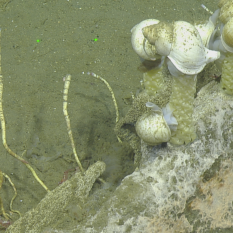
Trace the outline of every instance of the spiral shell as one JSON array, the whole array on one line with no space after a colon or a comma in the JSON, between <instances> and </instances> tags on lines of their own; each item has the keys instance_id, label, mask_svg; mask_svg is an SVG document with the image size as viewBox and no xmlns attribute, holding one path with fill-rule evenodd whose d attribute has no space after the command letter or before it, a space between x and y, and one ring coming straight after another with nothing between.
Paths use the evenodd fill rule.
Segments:
<instances>
[{"instance_id":1,"label":"spiral shell","mask_svg":"<svg viewBox=\"0 0 233 233\"><path fill-rule=\"evenodd\" d=\"M142 32L142 28L154 24L152 25L159 23L159 20L155 19L147 19L134 26L131 30L132 35L131 36L131 40L132 46L136 53L142 58L148 60L155 60L161 57L161 56L158 55L154 45L151 45L145 38Z\"/></svg>"},{"instance_id":2,"label":"spiral shell","mask_svg":"<svg viewBox=\"0 0 233 233\"><path fill-rule=\"evenodd\" d=\"M136 131L139 137L147 144L152 146L160 144L163 142L168 142L170 139L171 135L171 131L164 118L162 112L157 112L151 111L146 113L145 113L137 120L136 125Z\"/></svg>"},{"instance_id":3,"label":"spiral shell","mask_svg":"<svg viewBox=\"0 0 233 233\"><path fill-rule=\"evenodd\" d=\"M220 11L220 9L218 9L210 16L208 21L204 23L194 24L195 27L198 31L202 39L202 41L205 47L209 48L209 43L210 39L214 36L214 32L219 15Z\"/></svg>"},{"instance_id":4,"label":"spiral shell","mask_svg":"<svg viewBox=\"0 0 233 233\"><path fill-rule=\"evenodd\" d=\"M221 6L219 18L222 23L226 24L233 16L233 0L226 0L228 1L221 2L220 6Z\"/></svg>"},{"instance_id":5,"label":"spiral shell","mask_svg":"<svg viewBox=\"0 0 233 233\"><path fill-rule=\"evenodd\" d=\"M161 23L143 28L143 34L150 43L155 45L157 53L163 56L167 56L178 70L184 74L191 75L197 74L202 71L206 64L219 58L221 53L214 51L210 50L205 47L203 43L200 35L198 31L194 26L189 23L182 21L177 21L171 24L159 22Z\"/></svg>"},{"instance_id":6,"label":"spiral shell","mask_svg":"<svg viewBox=\"0 0 233 233\"><path fill-rule=\"evenodd\" d=\"M157 53L163 56L168 56L170 53L173 40L173 31L174 27L173 23L159 22L159 23L155 25L151 25L144 28L143 29L142 31L147 40L152 44L155 45Z\"/></svg>"},{"instance_id":7,"label":"spiral shell","mask_svg":"<svg viewBox=\"0 0 233 233\"><path fill-rule=\"evenodd\" d=\"M229 52L233 53L233 18L231 18L225 25L223 28L221 39L223 45L225 49Z\"/></svg>"}]
</instances>

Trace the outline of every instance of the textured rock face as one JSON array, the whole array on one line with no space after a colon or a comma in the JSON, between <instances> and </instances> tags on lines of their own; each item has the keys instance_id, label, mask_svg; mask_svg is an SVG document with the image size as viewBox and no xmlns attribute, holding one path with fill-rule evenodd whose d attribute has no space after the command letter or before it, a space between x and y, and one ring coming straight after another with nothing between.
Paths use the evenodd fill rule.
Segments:
<instances>
[{"instance_id":1,"label":"textured rock face","mask_svg":"<svg viewBox=\"0 0 233 233\"><path fill-rule=\"evenodd\" d=\"M125 178L114 194L102 207L97 214L90 219L89 226L78 226L87 232L156 232L191 232L195 229L199 232L206 232L210 226L208 222L214 220L205 213L201 215L195 215L193 209L200 210L200 204L196 201L192 201L191 197L198 196L197 190L201 190L200 180L203 178L205 181L218 174L218 170L221 166L221 161L229 158L232 150L233 106L232 98L221 93L219 86L216 82L211 82L201 90L195 100L194 119L197 132L197 139L192 143L187 145L176 147L170 145L166 148L152 147L142 144L142 158L140 168L130 175ZM203 221L202 226L197 225L198 218ZM213 197L224 198L222 195L214 195ZM225 224L224 227L231 227L230 221L228 221L229 225ZM221 208L221 202L219 202L218 208ZM203 198L209 199L208 195ZM212 226L219 226L213 223ZM228 168L229 173L232 170Z\"/></svg>"},{"instance_id":2,"label":"textured rock face","mask_svg":"<svg viewBox=\"0 0 233 233\"><path fill-rule=\"evenodd\" d=\"M130 175L125 178L113 194L107 197L105 201L98 205L93 202L94 197L97 199L104 198L107 191L104 188L100 190L98 195L94 192L86 201L90 206L96 205L96 213L86 212L85 218L81 218L72 225L67 226L67 220L65 211L59 221L59 227L57 221L50 223L49 227L41 227L41 232L134 232L207 232L210 228L214 229L231 227L233 217L232 198L225 199L229 194L232 185L231 182L233 174L233 163L231 158L233 145L232 141L233 117L233 97L227 96L221 93L219 85L213 81L200 90L194 104L194 119L197 135L196 140L191 144L180 146L173 146L169 144L166 148L148 146L142 143L141 145L142 157L139 168ZM85 204L80 207L80 212L84 213ZM217 219L217 213L224 221ZM227 203L223 202L227 199Z\"/></svg>"}]
</instances>

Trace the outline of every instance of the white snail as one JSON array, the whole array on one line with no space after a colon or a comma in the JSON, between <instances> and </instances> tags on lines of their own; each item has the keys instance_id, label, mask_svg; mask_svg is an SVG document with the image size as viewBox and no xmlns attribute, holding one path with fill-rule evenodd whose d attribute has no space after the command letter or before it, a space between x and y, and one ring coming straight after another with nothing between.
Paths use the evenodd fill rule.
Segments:
<instances>
[{"instance_id":1,"label":"white snail","mask_svg":"<svg viewBox=\"0 0 233 233\"><path fill-rule=\"evenodd\" d=\"M146 102L146 106L152 110L146 113L145 113L140 117L139 118L136 123L136 131L139 137L147 144L152 146L160 144L163 142L167 142L170 140L171 136L171 130L175 131L178 123L172 114L172 111L168 108L161 109L156 105L150 102Z\"/></svg>"},{"instance_id":2,"label":"white snail","mask_svg":"<svg viewBox=\"0 0 233 233\"><path fill-rule=\"evenodd\" d=\"M142 32L142 28L143 28L150 25L159 23L159 20L155 19L147 19L134 26L131 30L132 35L131 36L131 40L132 46L136 53L142 58L146 60L155 60L161 57L161 56L157 54L155 50L155 46L151 45L145 38Z\"/></svg>"},{"instance_id":3,"label":"white snail","mask_svg":"<svg viewBox=\"0 0 233 233\"><path fill-rule=\"evenodd\" d=\"M222 23L225 24L233 17L233 0L221 0L218 5L220 9L220 13L219 18Z\"/></svg>"},{"instance_id":4,"label":"white snail","mask_svg":"<svg viewBox=\"0 0 233 233\"><path fill-rule=\"evenodd\" d=\"M219 15L220 11L220 9L218 9L210 16L208 21L206 23L200 24L194 24L195 27L198 31L200 35L204 46L208 48L209 48L209 43L210 39L214 32Z\"/></svg>"},{"instance_id":5,"label":"white snail","mask_svg":"<svg viewBox=\"0 0 233 233\"><path fill-rule=\"evenodd\" d=\"M198 31L194 26L189 23L182 21L177 21L173 23L160 22L157 24L148 26L143 29L143 34L148 41L153 45L155 45L155 48L158 54L162 56L167 56L178 70L185 74L194 75L202 71L206 64L215 60L220 57L220 53L215 51L210 50L205 47Z\"/></svg>"}]
</instances>

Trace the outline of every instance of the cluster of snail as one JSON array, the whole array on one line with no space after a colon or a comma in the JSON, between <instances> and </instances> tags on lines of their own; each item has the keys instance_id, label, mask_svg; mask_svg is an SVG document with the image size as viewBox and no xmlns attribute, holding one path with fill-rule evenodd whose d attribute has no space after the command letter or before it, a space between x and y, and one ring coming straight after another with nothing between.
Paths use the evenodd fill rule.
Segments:
<instances>
[{"instance_id":1,"label":"cluster of snail","mask_svg":"<svg viewBox=\"0 0 233 233\"><path fill-rule=\"evenodd\" d=\"M208 63L215 61L222 72L222 77L221 86L227 94L233 94L233 4L233 0L220 0L219 7L210 17L206 23L197 25L193 25L184 21L176 21L172 23L164 22L154 19L147 19L134 26L131 30L132 35L131 40L133 48L140 57L145 60L160 60L159 69L163 64L167 65L169 71L173 77L173 85L169 103L163 110L151 103L147 103L147 107L152 109L140 117L136 124L136 130L139 137L149 145L156 145L161 143L170 141L171 143L179 145L186 144L192 141L196 138L195 130L192 118L194 95L196 91L196 75L201 72ZM167 119L171 119L169 124ZM153 78L156 79L156 73Z\"/></svg>"}]
</instances>

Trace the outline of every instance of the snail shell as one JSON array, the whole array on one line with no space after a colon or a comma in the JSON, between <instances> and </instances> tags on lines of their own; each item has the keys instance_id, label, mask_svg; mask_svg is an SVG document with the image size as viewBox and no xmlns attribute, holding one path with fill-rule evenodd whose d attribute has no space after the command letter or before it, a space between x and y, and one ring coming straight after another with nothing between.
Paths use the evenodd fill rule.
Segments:
<instances>
[{"instance_id":1,"label":"snail shell","mask_svg":"<svg viewBox=\"0 0 233 233\"><path fill-rule=\"evenodd\" d=\"M137 120L135 128L138 135L145 143L152 146L160 144L163 142L168 142L170 139L171 135L171 131L163 116L163 114L161 110L157 110L159 111L152 111L145 113Z\"/></svg>"},{"instance_id":2,"label":"snail shell","mask_svg":"<svg viewBox=\"0 0 233 233\"><path fill-rule=\"evenodd\" d=\"M219 6L220 4L221 10L220 8L220 13L219 18L222 23L226 24L233 16L233 0L229 0L225 1L220 1Z\"/></svg>"},{"instance_id":3,"label":"snail shell","mask_svg":"<svg viewBox=\"0 0 233 233\"><path fill-rule=\"evenodd\" d=\"M228 2L230 0L220 0L218 4L218 7L221 8L224 4Z\"/></svg>"},{"instance_id":4,"label":"snail shell","mask_svg":"<svg viewBox=\"0 0 233 233\"><path fill-rule=\"evenodd\" d=\"M160 22L155 25L151 25L143 28L143 34L148 41L153 45L155 45L157 53L158 53L162 56L167 56L178 70L184 74L193 75L197 74L202 71L206 64L215 60L220 57L220 53L215 51L210 50L205 47L203 43L200 35L198 31L194 26L189 23L182 21L177 21L173 23Z\"/></svg>"},{"instance_id":5,"label":"snail shell","mask_svg":"<svg viewBox=\"0 0 233 233\"><path fill-rule=\"evenodd\" d=\"M150 44L145 38L142 32L142 28L143 28L150 25L159 23L159 20L155 19L147 19L134 26L131 30L132 35L131 36L131 40L132 46L136 53L142 58L146 60L155 60L162 57L156 53L156 51L155 46Z\"/></svg>"},{"instance_id":6,"label":"snail shell","mask_svg":"<svg viewBox=\"0 0 233 233\"><path fill-rule=\"evenodd\" d=\"M233 18L231 18L225 25L223 28L221 39L223 45L226 50L232 53L233 53Z\"/></svg>"},{"instance_id":7,"label":"snail shell","mask_svg":"<svg viewBox=\"0 0 233 233\"><path fill-rule=\"evenodd\" d=\"M143 28L142 33L143 31L143 34L149 42L150 43L154 45L155 45L157 53L163 56L168 56L170 53L172 45L173 39L173 35L174 25L173 23L159 22L159 23L155 25L151 25Z\"/></svg>"},{"instance_id":8,"label":"snail shell","mask_svg":"<svg viewBox=\"0 0 233 233\"><path fill-rule=\"evenodd\" d=\"M200 24L194 24L195 27L198 31L202 39L202 41L205 47L209 48L209 43L210 39L212 36L214 32L217 21L219 16L220 10L221 9L218 9L210 16L208 21L204 23Z\"/></svg>"},{"instance_id":9,"label":"snail shell","mask_svg":"<svg viewBox=\"0 0 233 233\"><path fill-rule=\"evenodd\" d=\"M196 24L194 25L195 27L198 31L202 39L203 44L207 47L208 47L208 44L211 36L215 28L215 25L210 21L206 22L208 23L200 24Z\"/></svg>"}]
</instances>

